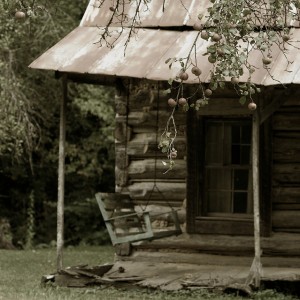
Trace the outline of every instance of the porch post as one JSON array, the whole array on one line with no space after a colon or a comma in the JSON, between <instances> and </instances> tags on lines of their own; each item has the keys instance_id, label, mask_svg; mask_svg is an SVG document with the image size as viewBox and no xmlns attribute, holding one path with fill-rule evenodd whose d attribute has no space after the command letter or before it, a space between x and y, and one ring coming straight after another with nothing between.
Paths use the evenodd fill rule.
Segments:
<instances>
[{"instance_id":1,"label":"porch post","mask_svg":"<svg viewBox=\"0 0 300 300\"><path fill-rule=\"evenodd\" d=\"M63 256L64 234L64 193L65 171L65 153L66 119L66 105L68 85L67 84L67 76L63 74L62 81L63 96L61 100L60 111L59 139L59 154L58 177L58 192L57 215L57 272L61 271L63 267Z\"/></svg>"},{"instance_id":2,"label":"porch post","mask_svg":"<svg viewBox=\"0 0 300 300\"><path fill-rule=\"evenodd\" d=\"M254 225L254 242L255 256L253 261L248 279L248 283L252 282L257 289L260 285L261 273L262 269L261 262L261 255L260 232L260 209L259 204L260 200L259 175L259 126L260 128L259 112L255 111L253 115L252 124L252 169L253 191L253 203Z\"/></svg>"}]
</instances>

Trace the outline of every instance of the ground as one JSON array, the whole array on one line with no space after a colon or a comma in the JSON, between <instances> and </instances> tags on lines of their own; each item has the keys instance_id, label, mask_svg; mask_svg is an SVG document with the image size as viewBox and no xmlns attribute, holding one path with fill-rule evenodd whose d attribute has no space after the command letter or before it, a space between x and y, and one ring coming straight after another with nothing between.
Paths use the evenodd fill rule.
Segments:
<instances>
[{"instance_id":1,"label":"ground","mask_svg":"<svg viewBox=\"0 0 300 300\"><path fill-rule=\"evenodd\" d=\"M47 299L54 300L69 299L86 299L90 300L97 299L152 299L178 300L185 299L244 299L239 296L223 295L205 290L193 291L188 291L184 290L176 293L164 292L147 289L123 289L104 286L84 288L58 288L50 285L45 287L41 285L41 279L43 275L55 272L56 266L56 248L45 248L47 249L25 250L0 250L0 300L16 300ZM110 263L114 261L114 253L113 248L109 246L95 247L82 247L69 248L64 251L64 266L71 266L83 264L87 264L92 266L106 263ZM266 290L257 293L251 298L256 299L297 299L290 296L279 294L272 290Z\"/></svg>"}]
</instances>

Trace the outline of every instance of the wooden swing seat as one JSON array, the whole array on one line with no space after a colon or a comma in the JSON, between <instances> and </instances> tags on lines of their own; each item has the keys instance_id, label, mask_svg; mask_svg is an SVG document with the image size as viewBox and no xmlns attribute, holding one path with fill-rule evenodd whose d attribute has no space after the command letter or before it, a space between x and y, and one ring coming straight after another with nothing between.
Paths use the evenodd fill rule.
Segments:
<instances>
[{"instance_id":1,"label":"wooden swing seat","mask_svg":"<svg viewBox=\"0 0 300 300\"><path fill-rule=\"evenodd\" d=\"M140 241L145 240L150 240L182 234L178 217L177 212L173 209L168 213L174 222L175 228L174 230L166 230L158 232L154 232L151 225L150 212L137 213L134 208L134 204L128 196L116 193L97 193L95 196L104 221L113 245Z\"/></svg>"}]
</instances>

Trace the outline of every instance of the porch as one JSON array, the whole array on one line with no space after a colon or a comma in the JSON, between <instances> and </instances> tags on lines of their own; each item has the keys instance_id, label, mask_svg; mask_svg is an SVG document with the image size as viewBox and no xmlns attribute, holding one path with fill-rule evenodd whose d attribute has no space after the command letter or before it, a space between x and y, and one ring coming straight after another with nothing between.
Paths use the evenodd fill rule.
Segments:
<instances>
[{"instance_id":1,"label":"porch","mask_svg":"<svg viewBox=\"0 0 300 300\"><path fill-rule=\"evenodd\" d=\"M144 241L133 243L131 247L131 251L129 259L137 262L139 257L145 257L149 256L149 260L174 263L187 263L202 264L204 255L210 254L213 255L213 261L216 262L216 255L223 256L222 261L227 257L233 256L235 263L244 261L248 255L252 261L254 253L254 236L242 236L198 234L192 234L184 233L180 235L151 241ZM262 260L262 264L266 266L291 267L295 267L300 268L300 234L295 233L273 232L270 237L261 237ZM116 251L126 248L126 245L121 245L116 247ZM126 255L119 255L119 259L126 260ZM161 258L154 259L154 255L161 256ZM173 252L173 255L168 254Z\"/></svg>"}]
</instances>

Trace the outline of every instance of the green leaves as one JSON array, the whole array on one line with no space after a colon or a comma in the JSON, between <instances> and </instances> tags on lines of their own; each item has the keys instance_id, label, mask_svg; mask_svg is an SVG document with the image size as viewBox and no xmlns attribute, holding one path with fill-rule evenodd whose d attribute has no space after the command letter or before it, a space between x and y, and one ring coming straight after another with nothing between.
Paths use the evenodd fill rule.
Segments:
<instances>
[{"instance_id":1,"label":"green leaves","mask_svg":"<svg viewBox=\"0 0 300 300\"><path fill-rule=\"evenodd\" d=\"M0 2L0 87L0 136L1 142L0 155L7 155L14 159L28 159L32 152L36 150L39 145L41 137L44 133L42 128L49 125L54 110L59 100L60 94L60 85L58 81L53 79L52 73L40 72L28 69L28 65L37 57L77 25L80 19L80 15L86 7L86 3L75 4L70 0L63 0L58 7L58 0L48 1L37 0L29 1L5 0ZM16 10L26 14L25 19L16 19L15 14Z\"/></svg>"}]
</instances>

